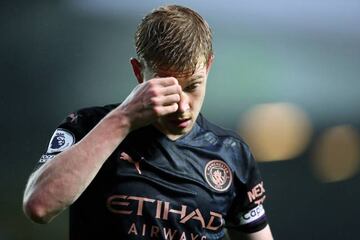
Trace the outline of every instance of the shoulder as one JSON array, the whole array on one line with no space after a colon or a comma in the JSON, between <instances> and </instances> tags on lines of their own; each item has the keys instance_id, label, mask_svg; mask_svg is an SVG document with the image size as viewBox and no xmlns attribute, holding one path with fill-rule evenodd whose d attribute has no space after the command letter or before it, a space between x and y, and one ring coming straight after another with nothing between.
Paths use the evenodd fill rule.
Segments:
<instances>
[{"instance_id":1,"label":"shoulder","mask_svg":"<svg viewBox=\"0 0 360 240\"><path fill-rule=\"evenodd\" d=\"M91 118L92 117L96 118L97 117L103 117L108 113L119 105L120 104L108 104L110 105L99 106L95 106L87 107L79 109L72 113L72 114L76 114L79 116Z\"/></svg>"},{"instance_id":2,"label":"shoulder","mask_svg":"<svg viewBox=\"0 0 360 240\"><path fill-rule=\"evenodd\" d=\"M235 131L224 128L212 123L206 119L203 115L199 115L198 121L197 122L202 130L204 137L208 142L217 144L219 148L225 150L228 156L231 156L228 161L226 161L239 177L244 182L248 177L250 169L252 169L256 163L252 153L248 145L241 136L238 135Z\"/></svg>"},{"instance_id":3,"label":"shoulder","mask_svg":"<svg viewBox=\"0 0 360 240\"><path fill-rule=\"evenodd\" d=\"M75 111L69 114L66 118L64 122L69 122L78 123L83 122L85 121L90 123L93 122L97 122L100 120L112 110L118 106L120 104L108 104L110 105L100 106L95 106L82 108Z\"/></svg>"},{"instance_id":4,"label":"shoulder","mask_svg":"<svg viewBox=\"0 0 360 240\"><path fill-rule=\"evenodd\" d=\"M224 144L229 144L233 146L237 145L238 146L239 146L245 150L249 151L249 147L248 146L241 136L238 135L235 131L228 129L222 127L218 125L213 123L205 118L202 114L199 114L199 116L197 120L197 122L201 129L206 133L210 133Z\"/></svg>"},{"instance_id":5,"label":"shoulder","mask_svg":"<svg viewBox=\"0 0 360 240\"><path fill-rule=\"evenodd\" d=\"M72 112L58 125L58 128L65 129L73 133L80 138L86 134L89 131L104 117L113 109L117 107L120 104L110 104L103 106L97 106L82 108Z\"/></svg>"}]
</instances>

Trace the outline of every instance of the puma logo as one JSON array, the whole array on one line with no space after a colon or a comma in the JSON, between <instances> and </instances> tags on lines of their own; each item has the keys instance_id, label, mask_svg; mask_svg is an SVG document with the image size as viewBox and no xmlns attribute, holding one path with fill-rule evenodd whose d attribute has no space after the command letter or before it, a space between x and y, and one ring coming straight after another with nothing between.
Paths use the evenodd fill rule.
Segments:
<instances>
[{"instance_id":1,"label":"puma logo","mask_svg":"<svg viewBox=\"0 0 360 240\"><path fill-rule=\"evenodd\" d=\"M120 159L123 160L128 161L130 163L134 164L136 169L140 175L141 173L142 175L139 164L141 162L135 161L127 154L128 153L122 152L120 155Z\"/></svg>"}]
</instances>

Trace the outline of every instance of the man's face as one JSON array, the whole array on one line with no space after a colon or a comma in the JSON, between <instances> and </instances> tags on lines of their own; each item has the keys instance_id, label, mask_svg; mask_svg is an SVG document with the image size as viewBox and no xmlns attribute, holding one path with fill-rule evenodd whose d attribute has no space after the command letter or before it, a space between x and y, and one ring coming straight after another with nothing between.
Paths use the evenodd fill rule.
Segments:
<instances>
[{"instance_id":1,"label":"man's face","mask_svg":"<svg viewBox=\"0 0 360 240\"><path fill-rule=\"evenodd\" d=\"M178 81L182 89L180 97L181 99L179 103L177 112L162 117L157 120L154 125L162 132L167 135L170 139L174 140L189 132L194 125L202 106L204 100L206 89L206 84L208 75L209 65L204 64L202 60L192 75L169 71L162 71L160 70L155 73L148 69L145 69L144 74L145 81L155 77L175 77Z\"/></svg>"}]
</instances>

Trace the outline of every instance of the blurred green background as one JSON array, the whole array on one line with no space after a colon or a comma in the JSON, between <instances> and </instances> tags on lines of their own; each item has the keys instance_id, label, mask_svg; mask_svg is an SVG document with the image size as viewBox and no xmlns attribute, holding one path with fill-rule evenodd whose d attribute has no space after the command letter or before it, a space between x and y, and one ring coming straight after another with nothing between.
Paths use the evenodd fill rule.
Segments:
<instances>
[{"instance_id":1,"label":"blurred green background","mask_svg":"<svg viewBox=\"0 0 360 240\"><path fill-rule=\"evenodd\" d=\"M241 133L250 127L246 122L258 122L247 115L259 106L277 106L284 103L297 111L298 115L277 109L275 115L271 110L268 115L255 115L261 121L274 124L264 129L276 129L276 133L268 133L280 149L285 149L278 138L297 139L292 135L282 135L278 133L294 129L307 133L297 152L292 155L258 159L267 191L266 209L275 238L280 240L321 239L332 240L359 239L358 233L360 209L357 205L360 200L359 182L360 74L360 0L318 0L292 1L279 0L233 1L171 1L195 9L208 21L213 30L214 37L215 61L209 78L206 98L202 113L213 122ZM135 56L133 35L136 27L142 17L153 8L168 2L162 1L68 0L48 1L0 1L0 106L2 111L0 121L1 132L0 205L0 240L37 239L67 239L68 229L66 212L47 225L32 224L23 214L21 208L23 191L28 177L47 144L56 126L70 112L86 106L102 105L123 100L136 84L129 63L130 57ZM286 122L291 121L292 125L287 130L272 116L278 116ZM260 142L251 132L244 137Z\"/></svg>"}]
</instances>

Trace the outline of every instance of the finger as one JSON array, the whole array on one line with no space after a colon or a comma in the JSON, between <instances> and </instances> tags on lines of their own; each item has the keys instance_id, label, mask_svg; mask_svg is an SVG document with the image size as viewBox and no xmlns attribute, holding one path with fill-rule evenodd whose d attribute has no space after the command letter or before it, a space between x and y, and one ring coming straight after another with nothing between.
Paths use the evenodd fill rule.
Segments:
<instances>
[{"instance_id":1,"label":"finger","mask_svg":"<svg viewBox=\"0 0 360 240\"><path fill-rule=\"evenodd\" d=\"M180 95L178 94L171 94L173 95L162 96L161 99L160 104L164 106L167 106L178 103L180 100Z\"/></svg>"},{"instance_id":2,"label":"finger","mask_svg":"<svg viewBox=\"0 0 360 240\"><path fill-rule=\"evenodd\" d=\"M167 77L163 78L155 78L149 81L154 81L155 83L165 87L167 86L178 85L178 80L176 78L172 77Z\"/></svg>"},{"instance_id":3,"label":"finger","mask_svg":"<svg viewBox=\"0 0 360 240\"><path fill-rule=\"evenodd\" d=\"M155 97L150 98L148 101L146 101L144 105L146 110L147 109L153 107L161 106L170 105L174 103L178 103L180 100L180 95L178 94L173 94L171 95L163 96L163 95Z\"/></svg>"},{"instance_id":4,"label":"finger","mask_svg":"<svg viewBox=\"0 0 360 240\"><path fill-rule=\"evenodd\" d=\"M182 90L180 85L173 85L169 86L161 88L160 92L162 95L166 95L181 94L181 92Z\"/></svg>"},{"instance_id":5,"label":"finger","mask_svg":"<svg viewBox=\"0 0 360 240\"><path fill-rule=\"evenodd\" d=\"M154 108L155 114L159 117L176 112L178 108L178 104L175 103L167 106L158 106Z\"/></svg>"}]
</instances>

